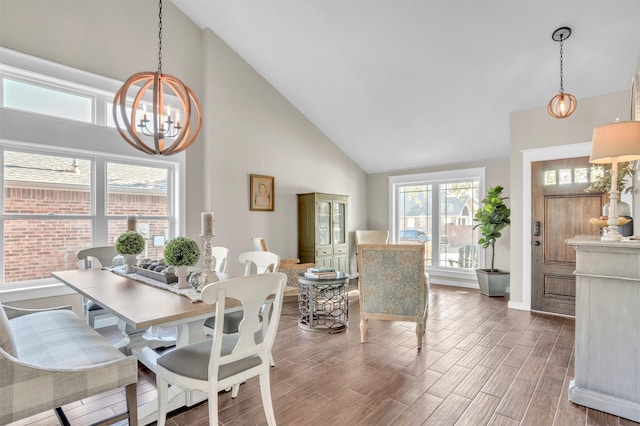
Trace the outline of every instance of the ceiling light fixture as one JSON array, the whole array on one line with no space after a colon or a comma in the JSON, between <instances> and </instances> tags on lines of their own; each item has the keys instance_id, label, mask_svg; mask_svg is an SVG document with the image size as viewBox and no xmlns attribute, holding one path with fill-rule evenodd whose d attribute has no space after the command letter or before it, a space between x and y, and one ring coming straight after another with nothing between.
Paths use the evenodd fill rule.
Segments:
<instances>
[{"instance_id":1,"label":"ceiling light fixture","mask_svg":"<svg viewBox=\"0 0 640 426\"><path fill-rule=\"evenodd\" d=\"M548 112L552 117L561 119L570 116L575 111L577 104L576 98L572 95L564 92L563 83L563 42L571 36L571 28L567 27L560 27L553 32L552 37L553 40L560 43L560 90L559 94L553 97L548 104Z\"/></svg>"},{"instance_id":2,"label":"ceiling light fixture","mask_svg":"<svg viewBox=\"0 0 640 426\"><path fill-rule=\"evenodd\" d=\"M199 103L192 90L174 76L162 73L162 0L159 0L158 67L156 72L140 72L129 77L115 95L113 105L113 115L116 127L121 136L133 147L145 153L155 155L172 155L184 150L194 142L201 128L202 118ZM128 105L128 99L133 99L132 103ZM131 90L131 96L127 96Z\"/></svg>"}]
</instances>

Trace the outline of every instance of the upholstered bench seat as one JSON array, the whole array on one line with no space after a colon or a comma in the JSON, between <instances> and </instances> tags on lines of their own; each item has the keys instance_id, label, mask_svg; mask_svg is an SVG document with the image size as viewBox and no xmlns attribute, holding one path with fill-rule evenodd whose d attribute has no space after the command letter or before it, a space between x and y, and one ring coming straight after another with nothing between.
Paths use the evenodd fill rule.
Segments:
<instances>
[{"instance_id":1,"label":"upholstered bench seat","mask_svg":"<svg viewBox=\"0 0 640 426\"><path fill-rule=\"evenodd\" d=\"M126 356L118 350L70 310L56 310L34 313L7 320L4 310L0 309L0 424L6 424L50 409L54 409L90 396L121 387L126 387L130 425L137 423L136 391L137 373L137 360L132 356ZM126 413L113 417L114 421L128 418ZM61 410L56 414L63 415Z\"/></svg>"}]
</instances>

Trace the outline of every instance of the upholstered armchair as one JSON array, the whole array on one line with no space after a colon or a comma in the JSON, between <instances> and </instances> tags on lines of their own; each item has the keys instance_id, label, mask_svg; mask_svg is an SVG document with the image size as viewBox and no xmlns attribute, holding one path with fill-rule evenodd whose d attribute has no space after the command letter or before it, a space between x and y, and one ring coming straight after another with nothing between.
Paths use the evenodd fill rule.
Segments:
<instances>
[{"instance_id":1,"label":"upholstered armchair","mask_svg":"<svg viewBox=\"0 0 640 426\"><path fill-rule=\"evenodd\" d=\"M7 309L8 314L17 316L10 320L0 304L0 424L7 424L51 409L55 411L61 424L69 424L61 406L101 393L123 387L126 393L127 412L113 416L108 421L115 422L127 419L130 425L137 424L137 402L136 398L137 362L136 357L124 355L69 309L44 310L27 314L20 309Z\"/></svg>"},{"instance_id":2,"label":"upholstered armchair","mask_svg":"<svg viewBox=\"0 0 640 426\"><path fill-rule=\"evenodd\" d=\"M389 237L389 230L355 230L354 234L356 261L358 257L358 245L363 244L387 244ZM357 261L356 266L358 270L360 269Z\"/></svg>"},{"instance_id":3,"label":"upholstered armchair","mask_svg":"<svg viewBox=\"0 0 640 426\"><path fill-rule=\"evenodd\" d=\"M388 230L354 230L354 237L356 246L362 244L388 244L389 232Z\"/></svg>"},{"instance_id":4,"label":"upholstered armchair","mask_svg":"<svg viewBox=\"0 0 640 426\"><path fill-rule=\"evenodd\" d=\"M428 279L425 274L424 263L425 249L423 245L360 244L359 248L359 281L361 342L365 344L369 320L406 321L416 322L417 349L421 351L428 313L429 293Z\"/></svg>"}]
</instances>

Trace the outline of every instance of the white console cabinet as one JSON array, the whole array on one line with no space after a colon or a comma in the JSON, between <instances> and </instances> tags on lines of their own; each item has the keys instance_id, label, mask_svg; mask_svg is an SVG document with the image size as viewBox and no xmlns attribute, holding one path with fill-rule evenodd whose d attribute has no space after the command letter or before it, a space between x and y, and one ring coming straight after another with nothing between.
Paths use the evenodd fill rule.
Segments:
<instances>
[{"instance_id":1,"label":"white console cabinet","mask_svg":"<svg viewBox=\"0 0 640 426\"><path fill-rule=\"evenodd\" d=\"M640 241L605 242L588 238L575 238L567 241L577 252L576 276L575 377L569 385L569 399L575 403L639 422L640 418Z\"/></svg>"}]
</instances>

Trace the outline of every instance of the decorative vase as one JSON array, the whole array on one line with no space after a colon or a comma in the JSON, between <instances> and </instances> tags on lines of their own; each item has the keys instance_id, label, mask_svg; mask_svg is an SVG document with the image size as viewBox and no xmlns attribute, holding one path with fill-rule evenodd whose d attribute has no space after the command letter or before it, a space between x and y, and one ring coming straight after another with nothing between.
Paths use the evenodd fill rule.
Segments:
<instances>
[{"instance_id":1,"label":"decorative vase","mask_svg":"<svg viewBox=\"0 0 640 426\"><path fill-rule=\"evenodd\" d=\"M184 289L189 288L191 287L187 280L188 272L188 266L176 266L175 269L175 274L178 278L178 281L176 285L176 288Z\"/></svg>"},{"instance_id":2,"label":"decorative vase","mask_svg":"<svg viewBox=\"0 0 640 426\"><path fill-rule=\"evenodd\" d=\"M618 201L617 206L618 213L618 217L623 217L627 218L632 219L631 214L631 208L629 204L623 201ZM623 225L618 228L618 232L623 236L631 236L634 234L633 227L633 220ZM603 216L609 216L610 203L605 203L607 204L603 205L602 212Z\"/></svg>"},{"instance_id":3,"label":"decorative vase","mask_svg":"<svg viewBox=\"0 0 640 426\"><path fill-rule=\"evenodd\" d=\"M617 206L617 213L619 217L626 216L630 216L631 212L631 209L629 204L623 201L618 201ZM603 206L602 210L602 214L605 216L609 216L610 204L609 202Z\"/></svg>"},{"instance_id":4,"label":"decorative vase","mask_svg":"<svg viewBox=\"0 0 640 426\"><path fill-rule=\"evenodd\" d=\"M125 254L123 255L122 255L124 259L125 273L129 274L135 272L134 266L138 265L137 264L137 255L135 254Z\"/></svg>"}]
</instances>

